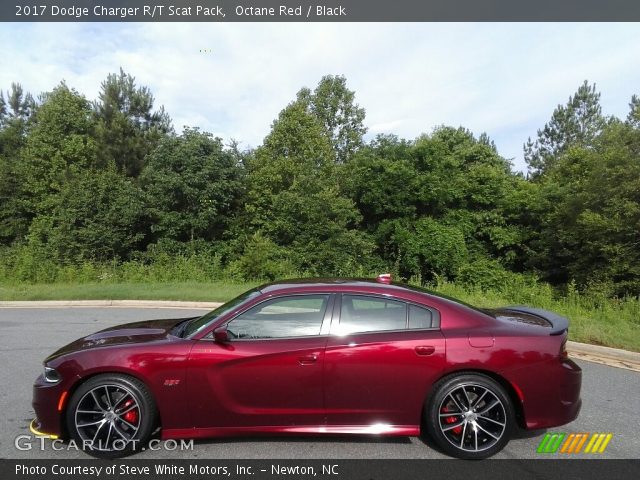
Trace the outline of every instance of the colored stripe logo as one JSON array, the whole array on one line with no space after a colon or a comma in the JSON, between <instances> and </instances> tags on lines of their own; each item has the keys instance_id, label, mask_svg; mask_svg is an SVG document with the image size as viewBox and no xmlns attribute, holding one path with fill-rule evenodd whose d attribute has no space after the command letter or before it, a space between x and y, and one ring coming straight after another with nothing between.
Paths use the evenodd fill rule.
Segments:
<instances>
[{"instance_id":1,"label":"colored stripe logo","mask_svg":"<svg viewBox=\"0 0 640 480\"><path fill-rule=\"evenodd\" d=\"M561 433L547 433L542 440L537 449L537 453L548 454L560 453L565 454L575 454L582 453L599 454L604 453L613 436L613 433L573 433L569 434Z\"/></svg>"}]
</instances>

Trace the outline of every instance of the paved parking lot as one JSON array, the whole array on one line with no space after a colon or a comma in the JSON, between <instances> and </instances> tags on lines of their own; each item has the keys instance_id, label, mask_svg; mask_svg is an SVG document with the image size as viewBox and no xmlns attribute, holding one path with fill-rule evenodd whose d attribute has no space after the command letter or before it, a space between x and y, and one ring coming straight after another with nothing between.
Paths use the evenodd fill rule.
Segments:
<instances>
[{"instance_id":1,"label":"paved parking lot","mask_svg":"<svg viewBox=\"0 0 640 480\"><path fill-rule=\"evenodd\" d=\"M21 451L15 448L13 439L22 434L29 434L28 425L34 415L31 406L31 387L34 379L41 372L42 359L61 346L77 338L109 326L143 319L184 317L201 314L202 310L133 308L0 308L0 334L2 338L0 353L0 409L3 413L0 419L0 458L88 458L84 453L73 451L52 451L49 445L42 452L35 442L32 451ZM420 438L383 438L371 437L281 438L251 438L197 441L191 451L144 451L135 458L199 459L217 458L232 459L271 458L289 459L310 458L332 459L429 458L444 457ZM578 419L571 424L552 430L560 432L612 432L614 436L602 458L640 458L640 436L638 432L640 405L640 373L578 360L583 370L583 409ZM539 458L535 451L545 432L525 432L515 439L495 458ZM566 456L554 454L554 458Z\"/></svg>"}]
</instances>

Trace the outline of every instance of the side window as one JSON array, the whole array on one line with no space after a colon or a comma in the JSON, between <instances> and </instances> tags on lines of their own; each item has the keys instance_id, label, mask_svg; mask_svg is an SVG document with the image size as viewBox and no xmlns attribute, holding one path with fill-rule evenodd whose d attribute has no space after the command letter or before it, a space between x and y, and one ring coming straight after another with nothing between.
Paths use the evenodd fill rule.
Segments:
<instances>
[{"instance_id":1,"label":"side window","mask_svg":"<svg viewBox=\"0 0 640 480\"><path fill-rule=\"evenodd\" d=\"M401 330L406 329L407 315L407 304L399 301L383 298L353 295L343 295L338 332L340 334L346 334L358 332L387 331L385 330Z\"/></svg>"},{"instance_id":2,"label":"side window","mask_svg":"<svg viewBox=\"0 0 640 480\"><path fill-rule=\"evenodd\" d=\"M227 330L230 338L243 339L261 339L295 337L319 335L328 300L330 295L300 295L273 299L259 304L240 315L227 324Z\"/></svg>"},{"instance_id":3,"label":"side window","mask_svg":"<svg viewBox=\"0 0 640 480\"><path fill-rule=\"evenodd\" d=\"M435 325L433 325L433 318L434 316L431 310L414 305L409 305L409 329L421 329L430 328Z\"/></svg>"}]
</instances>

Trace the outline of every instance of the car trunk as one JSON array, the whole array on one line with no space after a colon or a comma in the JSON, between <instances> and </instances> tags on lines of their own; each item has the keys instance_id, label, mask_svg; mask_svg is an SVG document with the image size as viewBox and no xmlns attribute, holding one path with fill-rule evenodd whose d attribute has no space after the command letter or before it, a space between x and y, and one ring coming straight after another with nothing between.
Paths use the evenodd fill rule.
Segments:
<instances>
[{"instance_id":1,"label":"car trunk","mask_svg":"<svg viewBox=\"0 0 640 480\"><path fill-rule=\"evenodd\" d=\"M534 308L522 306L510 306L497 309L488 310L487 313L499 320L504 320L542 327L548 330L549 335L561 335L568 331L569 324L568 319L550 311Z\"/></svg>"}]
</instances>

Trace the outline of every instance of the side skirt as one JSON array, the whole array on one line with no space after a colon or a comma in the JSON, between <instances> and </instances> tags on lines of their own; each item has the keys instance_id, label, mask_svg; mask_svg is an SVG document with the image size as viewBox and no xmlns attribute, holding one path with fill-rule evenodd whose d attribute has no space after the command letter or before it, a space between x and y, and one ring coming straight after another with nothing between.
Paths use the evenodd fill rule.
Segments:
<instances>
[{"instance_id":1,"label":"side skirt","mask_svg":"<svg viewBox=\"0 0 640 480\"><path fill-rule=\"evenodd\" d=\"M415 425L397 425L375 424L368 426L355 426L351 425L329 426L271 426L249 427L223 427L201 428L171 429L162 429L161 434L161 439L209 438L224 437L247 436L294 435L309 435L313 436L328 435L348 435L352 434L361 435L406 436L420 436L420 427Z\"/></svg>"}]
</instances>

